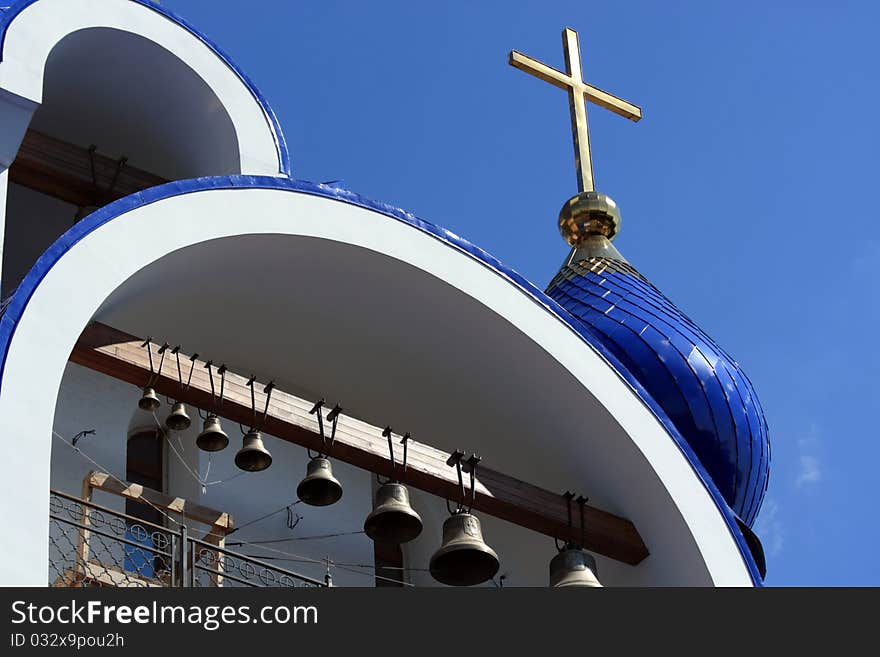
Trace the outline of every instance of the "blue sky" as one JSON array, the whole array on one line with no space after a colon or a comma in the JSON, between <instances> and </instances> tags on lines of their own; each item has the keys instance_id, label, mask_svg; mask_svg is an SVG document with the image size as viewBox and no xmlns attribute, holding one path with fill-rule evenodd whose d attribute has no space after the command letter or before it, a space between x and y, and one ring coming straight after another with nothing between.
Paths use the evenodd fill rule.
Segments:
<instances>
[{"instance_id":1,"label":"blue sky","mask_svg":"<svg viewBox=\"0 0 880 657\"><path fill-rule=\"evenodd\" d=\"M586 80L643 107L644 118L638 125L591 105L589 112L597 186L620 205L624 223L616 244L624 255L742 363L760 395L772 433L771 485L756 527L768 554L768 585L880 585L880 569L871 549L880 542L874 485L880 454L877 412L880 228L876 193L878 124L870 112L878 106L879 9L871 4L795 2L388 2L167 0L163 4L201 27L245 69L275 108L291 149L295 177L321 181L343 179L353 191L406 208L477 243L542 287L553 276L567 251L554 226L560 205L576 191L566 94L506 65L507 52L513 47L560 69L564 64L559 31L567 24L580 32Z\"/></svg>"}]
</instances>

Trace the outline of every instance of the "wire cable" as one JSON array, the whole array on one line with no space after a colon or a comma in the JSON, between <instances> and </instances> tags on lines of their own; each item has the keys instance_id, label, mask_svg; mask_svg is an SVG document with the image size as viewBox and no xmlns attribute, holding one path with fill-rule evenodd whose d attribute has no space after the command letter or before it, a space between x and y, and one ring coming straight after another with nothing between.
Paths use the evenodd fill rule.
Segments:
<instances>
[{"instance_id":1,"label":"wire cable","mask_svg":"<svg viewBox=\"0 0 880 657\"><path fill-rule=\"evenodd\" d=\"M302 501L297 499L296 501L287 504L256 519L247 522L233 529L230 533L231 534L273 516L290 507L298 504Z\"/></svg>"},{"instance_id":2,"label":"wire cable","mask_svg":"<svg viewBox=\"0 0 880 657\"><path fill-rule=\"evenodd\" d=\"M175 448L168 436L168 433L159 421L154 411L152 414L157 425L157 429L163 436L177 458L188 472L202 488L226 483L235 479L248 473L243 471L224 478L212 481L206 481L210 471L212 462L210 457L204 478L189 466L181 455ZM183 452L186 451L182 443L179 433L177 436L178 444Z\"/></svg>"},{"instance_id":3,"label":"wire cable","mask_svg":"<svg viewBox=\"0 0 880 657\"><path fill-rule=\"evenodd\" d=\"M260 545L302 540L315 540L364 534L364 530L353 531L316 535L299 536L271 539L257 539L249 541L247 544L252 545ZM228 542L227 545L239 545L245 543L233 542Z\"/></svg>"},{"instance_id":4,"label":"wire cable","mask_svg":"<svg viewBox=\"0 0 880 657\"><path fill-rule=\"evenodd\" d=\"M76 447L64 437L53 429L52 433L58 439L69 446L76 452L95 466L103 473L105 473L117 482L126 487L128 487L129 484L112 473L112 471L93 459L80 448ZM180 526L183 525L163 510L144 498L138 498L155 510L168 520Z\"/></svg>"},{"instance_id":5,"label":"wire cable","mask_svg":"<svg viewBox=\"0 0 880 657\"><path fill-rule=\"evenodd\" d=\"M200 475L193 471L174 446L168 435L168 433L165 428L159 421L154 411L152 415L157 426L157 430L163 437L177 458L189 474L194 478L196 482L202 486L205 486L205 483L200 476ZM181 442L179 443L182 451L186 451ZM178 435L178 441L180 441L180 436Z\"/></svg>"}]
</instances>

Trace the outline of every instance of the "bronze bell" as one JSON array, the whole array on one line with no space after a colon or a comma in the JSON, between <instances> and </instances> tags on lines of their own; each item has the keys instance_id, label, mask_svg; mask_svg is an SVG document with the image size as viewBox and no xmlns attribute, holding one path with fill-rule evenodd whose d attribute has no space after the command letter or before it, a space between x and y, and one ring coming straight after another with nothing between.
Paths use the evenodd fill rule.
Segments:
<instances>
[{"instance_id":1,"label":"bronze bell","mask_svg":"<svg viewBox=\"0 0 880 657\"><path fill-rule=\"evenodd\" d=\"M191 424L191 420L186 412L186 408L184 404L178 401L173 404L172 410L165 420L165 424L171 431L183 431L189 428Z\"/></svg>"},{"instance_id":2,"label":"bronze bell","mask_svg":"<svg viewBox=\"0 0 880 657\"><path fill-rule=\"evenodd\" d=\"M297 487L297 495L302 502L314 506L326 506L336 503L342 496L343 490L339 481L333 476L331 463L328 458L321 457L311 458L307 466L307 474Z\"/></svg>"},{"instance_id":3,"label":"bronze bell","mask_svg":"<svg viewBox=\"0 0 880 657\"><path fill-rule=\"evenodd\" d=\"M499 571L500 564L496 552L484 542L478 517L460 510L445 520L443 527L443 544L431 557L429 568L431 575L441 583L453 586L469 586L479 584L492 578Z\"/></svg>"},{"instance_id":4,"label":"bronze bell","mask_svg":"<svg viewBox=\"0 0 880 657\"><path fill-rule=\"evenodd\" d=\"M407 542L416 538L422 532L422 521L419 515L410 505L408 490L404 485L394 482L384 483L377 491L373 509L366 519L364 525L364 530L367 536L373 540L379 542L398 544Z\"/></svg>"},{"instance_id":5,"label":"bronze bell","mask_svg":"<svg viewBox=\"0 0 880 657\"><path fill-rule=\"evenodd\" d=\"M270 466L272 462L272 457L269 451L265 448L260 432L252 429L243 437L243 446L236 454L234 460L237 467L243 470L251 472L256 472L264 470Z\"/></svg>"},{"instance_id":6,"label":"bronze bell","mask_svg":"<svg viewBox=\"0 0 880 657\"><path fill-rule=\"evenodd\" d=\"M143 388L143 393L138 403L138 407L144 411L153 412L159 409L161 402L155 390L152 387L148 386Z\"/></svg>"},{"instance_id":7,"label":"bronze bell","mask_svg":"<svg viewBox=\"0 0 880 657\"><path fill-rule=\"evenodd\" d=\"M571 586L582 587L603 587L597 578L597 567L594 557L583 549L572 545L568 545L562 550L550 561L550 588Z\"/></svg>"},{"instance_id":8,"label":"bronze bell","mask_svg":"<svg viewBox=\"0 0 880 657\"><path fill-rule=\"evenodd\" d=\"M197 436L196 443L198 448L204 451L211 452L221 451L226 448L229 442L228 436L223 430L219 417L209 413L204 422L202 432Z\"/></svg>"}]
</instances>

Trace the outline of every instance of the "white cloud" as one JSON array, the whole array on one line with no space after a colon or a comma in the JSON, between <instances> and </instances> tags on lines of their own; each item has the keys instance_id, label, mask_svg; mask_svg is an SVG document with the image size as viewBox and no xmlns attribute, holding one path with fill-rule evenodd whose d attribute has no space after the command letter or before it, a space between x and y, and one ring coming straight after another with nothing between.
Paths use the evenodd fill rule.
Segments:
<instances>
[{"instance_id":1,"label":"white cloud","mask_svg":"<svg viewBox=\"0 0 880 657\"><path fill-rule=\"evenodd\" d=\"M822 478L822 472L819 460L816 456L805 454L800 454L800 465L795 484L798 487L819 482Z\"/></svg>"},{"instance_id":2,"label":"white cloud","mask_svg":"<svg viewBox=\"0 0 880 657\"><path fill-rule=\"evenodd\" d=\"M778 555L782 552L784 543L784 529L779 516L780 508L777 502L771 498L766 498L764 502L755 527L755 533L759 536L767 556L774 557Z\"/></svg>"},{"instance_id":3,"label":"white cloud","mask_svg":"<svg viewBox=\"0 0 880 657\"><path fill-rule=\"evenodd\" d=\"M795 487L800 488L806 485L814 484L822 480L823 476L822 465L817 454L821 451L819 443L820 432L817 425L813 424L807 434L797 441L799 454L798 468L795 480Z\"/></svg>"}]
</instances>

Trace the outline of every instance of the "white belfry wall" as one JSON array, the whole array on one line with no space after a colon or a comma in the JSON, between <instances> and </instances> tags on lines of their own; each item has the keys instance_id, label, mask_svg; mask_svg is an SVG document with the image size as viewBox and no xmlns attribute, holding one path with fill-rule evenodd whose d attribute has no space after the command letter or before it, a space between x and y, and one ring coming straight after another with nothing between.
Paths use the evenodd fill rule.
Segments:
<instances>
[{"instance_id":1,"label":"white belfry wall","mask_svg":"<svg viewBox=\"0 0 880 657\"><path fill-rule=\"evenodd\" d=\"M138 207L86 235L48 271L28 303L13 335L0 388L0 436L33 435L29 442L0 441L0 457L11 473L9 484L20 488L20 500L0 499L0 512L16 530L17 542L3 546L10 559L0 563L0 582L42 585L46 578L46 505L51 429L67 358L81 330L114 292L134 277L141 280L128 297L114 299L116 319L138 324L119 328L141 332L148 324L194 345L246 334L228 324L250 317L240 313L253 297L253 284L241 295L227 287L200 286L193 303L221 304L229 322L201 321L201 312L171 315L159 309L177 280L162 277L184 263L190 276L239 244L257 247L267 257L248 259L247 281L256 281L276 300L257 340L244 343L243 363L267 362L279 379L330 387L346 384L347 394L338 396L355 408L362 403L391 420L426 402L424 414L406 415L415 435L445 447L444 440L493 457L492 465L548 488L584 490L599 504L633 520L652 554L636 568L616 563L604 569L610 583L749 585L752 580L722 515L699 477L664 427L616 371L559 318L489 266L404 222L348 203L288 190L241 188L192 192ZM475 404L444 383L439 389L415 359L455 357L462 381L484 376L495 367L489 357L510 361L507 342L541 379L532 396L567 401L547 414L547 400L528 405L531 419L548 432L523 431L521 422L512 423L508 382L495 376ZM311 291L310 285L291 286L289 281L305 281L292 254L303 247L318 257L310 266L310 276L333 299L332 285L357 283L361 309L357 319L331 314L325 322L307 312L314 304L296 302L296 295ZM501 528L492 546L535 570L528 582L543 580L552 547L542 536L525 545ZM364 284L372 270L396 282L392 298L444 298L442 308L428 304L416 309L421 315L442 314L400 338L391 338L396 328L407 329L412 309L388 304L389 289ZM306 327L318 328L344 358L292 339ZM362 261L356 276L343 276L355 255ZM395 357L404 338L412 343L404 360ZM443 437L435 428L451 420L456 430ZM290 491L300 476L274 484ZM419 384L402 387L399 382L413 373ZM456 331L441 318L461 316ZM143 240L149 231L162 235L164 240ZM174 266L166 263L176 254L185 258ZM546 450L547 435L553 436L553 450ZM369 495L364 495L362 511L369 510ZM369 478L363 474L363 491L369 491ZM439 523L431 520L429 531L439 531ZM381 368L369 364L379 356ZM424 565L424 553L413 565Z\"/></svg>"},{"instance_id":2,"label":"white belfry wall","mask_svg":"<svg viewBox=\"0 0 880 657\"><path fill-rule=\"evenodd\" d=\"M84 477L91 471L98 469L85 456L92 458L108 471L124 478L126 467L126 450L127 430L132 411L123 387L117 381L72 363L67 366L64 377L65 384L60 388L52 439L51 488L80 497ZM63 440L70 442L78 432L92 429L97 431L96 435L85 436L77 445L81 453L69 447ZM121 512L124 508L124 503L120 497L110 503L101 502Z\"/></svg>"}]
</instances>

